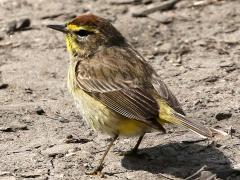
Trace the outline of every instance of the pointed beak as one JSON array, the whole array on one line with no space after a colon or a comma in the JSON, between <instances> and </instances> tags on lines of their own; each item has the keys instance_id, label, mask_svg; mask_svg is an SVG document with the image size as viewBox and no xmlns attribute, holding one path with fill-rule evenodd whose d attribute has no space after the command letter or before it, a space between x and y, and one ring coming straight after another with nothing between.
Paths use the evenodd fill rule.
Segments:
<instances>
[{"instance_id":1,"label":"pointed beak","mask_svg":"<svg viewBox=\"0 0 240 180\"><path fill-rule=\"evenodd\" d=\"M65 26L66 25L47 25L47 27L58 31L62 32L66 34L68 32Z\"/></svg>"}]
</instances>

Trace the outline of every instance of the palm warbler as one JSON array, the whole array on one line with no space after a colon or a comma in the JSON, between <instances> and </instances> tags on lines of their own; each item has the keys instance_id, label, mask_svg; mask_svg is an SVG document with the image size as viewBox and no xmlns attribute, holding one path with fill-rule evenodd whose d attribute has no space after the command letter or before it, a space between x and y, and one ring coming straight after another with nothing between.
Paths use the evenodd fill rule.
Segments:
<instances>
[{"instance_id":1,"label":"palm warbler","mask_svg":"<svg viewBox=\"0 0 240 180\"><path fill-rule=\"evenodd\" d=\"M120 136L139 136L139 140L131 152L136 152L145 133L149 132L153 128L161 131L165 133L164 124L169 123L180 125L196 133L205 137L213 137L217 130L205 127L197 122L187 119L177 99L164 83L160 79L154 70L140 54L131 46L117 29L106 19L90 14L86 14L78 17L64 25L48 25L49 28L63 32L66 37L66 41L67 49L70 55L70 64L68 72L68 87L77 104L82 116L93 129L111 135L113 139L105 152L99 164L91 174L95 174L102 170L102 164L105 157L116 139Z\"/></svg>"}]
</instances>

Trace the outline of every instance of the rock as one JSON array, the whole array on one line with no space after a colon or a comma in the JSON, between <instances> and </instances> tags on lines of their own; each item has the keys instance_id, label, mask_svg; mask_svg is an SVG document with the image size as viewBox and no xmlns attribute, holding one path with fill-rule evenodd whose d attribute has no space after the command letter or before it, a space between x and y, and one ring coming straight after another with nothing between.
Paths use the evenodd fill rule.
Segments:
<instances>
[{"instance_id":1,"label":"rock","mask_svg":"<svg viewBox=\"0 0 240 180\"><path fill-rule=\"evenodd\" d=\"M0 84L0 89L6 89L9 85L5 83L1 83L3 84Z\"/></svg>"},{"instance_id":2,"label":"rock","mask_svg":"<svg viewBox=\"0 0 240 180\"><path fill-rule=\"evenodd\" d=\"M26 18L18 20L16 26L16 30L20 31L21 30L25 30L25 29L30 27L31 23L30 19L29 18Z\"/></svg>"},{"instance_id":3,"label":"rock","mask_svg":"<svg viewBox=\"0 0 240 180\"><path fill-rule=\"evenodd\" d=\"M71 122L67 119L63 117L59 116L58 119L61 123L68 123Z\"/></svg>"},{"instance_id":4,"label":"rock","mask_svg":"<svg viewBox=\"0 0 240 180\"><path fill-rule=\"evenodd\" d=\"M69 134L71 135L67 135L66 138L68 139L72 139L73 137L73 135Z\"/></svg>"},{"instance_id":5,"label":"rock","mask_svg":"<svg viewBox=\"0 0 240 180\"><path fill-rule=\"evenodd\" d=\"M36 178L42 176L40 175L35 174L27 173L29 174L25 173L27 174L21 174L21 177L26 178Z\"/></svg>"},{"instance_id":6,"label":"rock","mask_svg":"<svg viewBox=\"0 0 240 180\"><path fill-rule=\"evenodd\" d=\"M24 19L15 20L11 21L7 24L6 31L9 34L11 34L17 31L19 31L26 30L30 28L31 22L29 18L22 18Z\"/></svg>"},{"instance_id":7,"label":"rock","mask_svg":"<svg viewBox=\"0 0 240 180\"><path fill-rule=\"evenodd\" d=\"M220 68L224 69L227 73L229 73L240 68L238 66L236 63L233 62L233 63L226 62L228 63L222 63L220 66Z\"/></svg>"},{"instance_id":8,"label":"rock","mask_svg":"<svg viewBox=\"0 0 240 180\"><path fill-rule=\"evenodd\" d=\"M34 91L30 88L26 88L24 89L27 94L32 94L33 92Z\"/></svg>"},{"instance_id":9,"label":"rock","mask_svg":"<svg viewBox=\"0 0 240 180\"><path fill-rule=\"evenodd\" d=\"M39 105L35 110L38 115L42 115L46 113L45 112Z\"/></svg>"},{"instance_id":10,"label":"rock","mask_svg":"<svg viewBox=\"0 0 240 180\"><path fill-rule=\"evenodd\" d=\"M47 170L48 169L36 169L33 171L26 172L21 174L20 176L24 178L36 178L48 173Z\"/></svg>"},{"instance_id":11,"label":"rock","mask_svg":"<svg viewBox=\"0 0 240 180\"><path fill-rule=\"evenodd\" d=\"M218 121L230 118L232 115L232 113L230 112L221 112L217 114L216 115L215 117Z\"/></svg>"},{"instance_id":12,"label":"rock","mask_svg":"<svg viewBox=\"0 0 240 180\"><path fill-rule=\"evenodd\" d=\"M212 83L218 81L219 77L220 76L209 76L206 78L202 80L209 83Z\"/></svg>"},{"instance_id":13,"label":"rock","mask_svg":"<svg viewBox=\"0 0 240 180\"><path fill-rule=\"evenodd\" d=\"M182 140L182 143L187 144L192 144L202 142L207 140L207 138L197 137L193 137L186 139Z\"/></svg>"},{"instance_id":14,"label":"rock","mask_svg":"<svg viewBox=\"0 0 240 180\"><path fill-rule=\"evenodd\" d=\"M68 144L73 143L77 143L84 144L90 141L91 141L91 140L84 138L75 138L71 135L68 135L66 138L66 140L64 142Z\"/></svg>"},{"instance_id":15,"label":"rock","mask_svg":"<svg viewBox=\"0 0 240 180\"><path fill-rule=\"evenodd\" d=\"M18 130L28 130L27 126L24 124L15 124L8 126L0 127L0 131L7 132L14 132Z\"/></svg>"}]
</instances>

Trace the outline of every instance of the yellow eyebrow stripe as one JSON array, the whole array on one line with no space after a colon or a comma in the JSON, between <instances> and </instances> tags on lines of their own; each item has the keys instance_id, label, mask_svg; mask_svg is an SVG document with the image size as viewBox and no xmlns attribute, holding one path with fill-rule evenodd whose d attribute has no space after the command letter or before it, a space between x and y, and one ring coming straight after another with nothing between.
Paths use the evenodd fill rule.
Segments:
<instances>
[{"instance_id":1,"label":"yellow eyebrow stripe","mask_svg":"<svg viewBox=\"0 0 240 180\"><path fill-rule=\"evenodd\" d=\"M93 29L91 27L87 26L80 26L73 24L67 24L67 30L74 31L78 31L82 30L93 31Z\"/></svg>"}]
</instances>

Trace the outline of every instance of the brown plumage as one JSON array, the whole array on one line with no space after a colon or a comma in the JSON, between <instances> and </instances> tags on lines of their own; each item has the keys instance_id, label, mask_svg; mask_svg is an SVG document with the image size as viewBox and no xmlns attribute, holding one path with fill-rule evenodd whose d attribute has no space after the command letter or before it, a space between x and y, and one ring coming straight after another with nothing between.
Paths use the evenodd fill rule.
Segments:
<instances>
[{"instance_id":1,"label":"brown plumage","mask_svg":"<svg viewBox=\"0 0 240 180\"><path fill-rule=\"evenodd\" d=\"M161 93L161 96L168 102L171 107L180 113L184 114L184 113L178 101L172 93L162 81L157 80L157 76L151 66L146 61L142 60L137 56L135 51L128 45L120 47L109 47L97 52L87 61L79 61L76 67L76 72L77 82L80 88L86 92L91 96L98 100L111 109L126 117L139 120L149 124L157 129L159 127L151 121L156 121L159 115L159 106L157 102L151 94L154 93ZM153 73L155 77L153 80Z\"/></svg>"},{"instance_id":2,"label":"brown plumage","mask_svg":"<svg viewBox=\"0 0 240 180\"><path fill-rule=\"evenodd\" d=\"M79 16L64 26L49 25L49 27L65 33L66 35L67 48L71 56L68 77L68 87L74 98L83 117L93 129L106 133L114 137L94 173L101 171L102 164L103 160L113 143L119 135L126 136L141 136L133 150L135 153L145 133L150 131L152 128L166 132L162 125L169 123L180 125L205 137L211 137L218 131L206 127L195 121L187 119L180 104L176 98L166 85L160 79L154 70L145 60L125 39L117 29L106 19L91 14Z\"/></svg>"}]
</instances>

